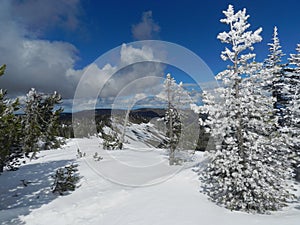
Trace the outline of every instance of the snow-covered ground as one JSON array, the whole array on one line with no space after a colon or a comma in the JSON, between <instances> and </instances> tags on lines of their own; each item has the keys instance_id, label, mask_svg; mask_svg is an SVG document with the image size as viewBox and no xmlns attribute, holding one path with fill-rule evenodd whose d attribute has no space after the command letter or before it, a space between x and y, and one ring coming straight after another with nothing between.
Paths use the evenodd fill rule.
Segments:
<instances>
[{"instance_id":1,"label":"snow-covered ground","mask_svg":"<svg viewBox=\"0 0 300 225\"><path fill-rule=\"evenodd\" d=\"M243 224L248 225L285 225L300 224L300 202L290 206L281 211L267 215L256 215L239 212L232 212L216 205L208 200L206 196L199 192L200 182L197 175L193 170L194 165L201 164L203 157L203 153L196 154L193 162L189 162L185 167L175 166L169 167L165 151L148 147L143 144L138 145L138 140L126 145L126 150L106 151L101 148L101 141L97 138L77 139L69 140L63 149L57 150L43 151L39 154L39 158L24 165L17 171L3 173L0 177L0 224L27 224L38 225L47 224L64 225L68 224L79 225L97 224L106 225L194 225L198 224L223 225ZM81 178L80 187L70 194L63 196L54 195L50 188L53 181L51 177L56 169L73 162L78 163ZM93 156L96 151L104 158L100 161L95 161ZM81 152L85 152L86 156L78 159L76 156L78 147ZM25 180L25 186L21 180Z\"/></svg>"}]
</instances>

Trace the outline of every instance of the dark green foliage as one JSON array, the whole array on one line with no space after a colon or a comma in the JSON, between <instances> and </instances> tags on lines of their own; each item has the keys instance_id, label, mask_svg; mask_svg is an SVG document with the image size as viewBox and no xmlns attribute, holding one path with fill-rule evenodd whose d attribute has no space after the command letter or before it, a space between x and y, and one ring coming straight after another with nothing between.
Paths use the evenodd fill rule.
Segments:
<instances>
[{"instance_id":1,"label":"dark green foliage","mask_svg":"<svg viewBox=\"0 0 300 225\"><path fill-rule=\"evenodd\" d=\"M60 122L59 135L61 137L69 139L70 138L74 138L74 134L73 127L71 123Z\"/></svg>"},{"instance_id":2,"label":"dark green foliage","mask_svg":"<svg viewBox=\"0 0 300 225\"><path fill-rule=\"evenodd\" d=\"M52 187L52 191L53 193L57 193L61 195L64 195L66 192L73 191L76 189L78 181L80 180L80 178L78 174L78 165L76 164L72 164L61 168L57 169L55 175L51 177L54 178L54 182Z\"/></svg>"},{"instance_id":3,"label":"dark green foliage","mask_svg":"<svg viewBox=\"0 0 300 225\"><path fill-rule=\"evenodd\" d=\"M35 155L41 148L45 149L56 148L60 147L64 143L62 139L58 139L60 125L59 121L59 117L62 110L61 108L55 110L55 106L61 103L61 96L55 92L51 95L47 95L38 93L33 89L28 93L24 110L25 115L16 115L20 105L18 99L13 101L6 98L6 91L0 89L0 174L5 167L10 170L14 170L22 163L20 162L25 156L28 157L29 153L33 153L31 157L35 157ZM6 65L0 66L0 75L1 77L4 73Z\"/></svg>"},{"instance_id":4,"label":"dark green foliage","mask_svg":"<svg viewBox=\"0 0 300 225\"><path fill-rule=\"evenodd\" d=\"M167 137L167 147L172 149L175 150L180 138L181 130L181 123L179 114L176 108L175 108L171 106L169 110L166 111L165 118L164 118L167 129L168 127L166 135Z\"/></svg>"},{"instance_id":5,"label":"dark green foliage","mask_svg":"<svg viewBox=\"0 0 300 225\"><path fill-rule=\"evenodd\" d=\"M13 101L9 101L6 97L7 91L0 89L0 173L3 172L4 166L11 170L15 170L19 164L20 166L20 161L23 156L20 146L21 130L20 118L14 114L19 108L19 103L18 99ZM0 76L3 75L6 66L5 65L0 68Z\"/></svg>"},{"instance_id":6,"label":"dark green foliage","mask_svg":"<svg viewBox=\"0 0 300 225\"><path fill-rule=\"evenodd\" d=\"M19 109L19 105L18 100L11 103L5 99L6 92L1 90L0 91L0 173L6 165L9 169L13 169L19 165L19 159L22 158L22 153L20 150L19 142L21 133L20 118L14 115L14 112Z\"/></svg>"},{"instance_id":7,"label":"dark green foliage","mask_svg":"<svg viewBox=\"0 0 300 225\"><path fill-rule=\"evenodd\" d=\"M42 110L42 120L44 121L41 121L42 127L43 139L44 145L44 149L56 149L60 147L60 146L65 143L60 139L58 139L60 126L59 120L60 114L63 110L61 107L55 110L55 106L61 104L61 96L56 92L55 91L52 95L48 95L45 99L43 103Z\"/></svg>"},{"instance_id":8,"label":"dark green foliage","mask_svg":"<svg viewBox=\"0 0 300 225\"><path fill-rule=\"evenodd\" d=\"M102 134L103 140L103 149L109 150L122 149L122 144L119 139L117 132L113 131L112 130L109 134L105 134L105 133Z\"/></svg>"},{"instance_id":9,"label":"dark green foliage","mask_svg":"<svg viewBox=\"0 0 300 225\"><path fill-rule=\"evenodd\" d=\"M0 76L2 76L4 74L6 67L5 63L4 66L3 64L0 68Z\"/></svg>"},{"instance_id":10,"label":"dark green foliage","mask_svg":"<svg viewBox=\"0 0 300 225\"><path fill-rule=\"evenodd\" d=\"M55 92L51 95L46 95L41 93L37 93L34 89L31 89L27 95L26 103L24 109L24 114L22 122L24 132L23 145L23 149L26 154L32 153L32 159L40 149L45 149L58 148L65 142L58 138L60 127L59 118L62 108L56 109L55 110L55 106L61 103L61 96Z\"/></svg>"},{"instance_id":11,"label":"dark green foliage","mask_svg":"<svg viewBox=\"0 0 300 225\"><path fill-rule=\"evenodd\" d=\"M40 137L42 133L42 128L40 124L41 119L40 118L40 103L42 100L42 96L39 94L33 89L27 94L26 104L24 110L25 115L23 117L22 124L24 132L23 145L23 149L26 154L33 153L32 157L34 157L37 152L39 151L39 147L38 142Z\"/></svg>"}]
</instances>

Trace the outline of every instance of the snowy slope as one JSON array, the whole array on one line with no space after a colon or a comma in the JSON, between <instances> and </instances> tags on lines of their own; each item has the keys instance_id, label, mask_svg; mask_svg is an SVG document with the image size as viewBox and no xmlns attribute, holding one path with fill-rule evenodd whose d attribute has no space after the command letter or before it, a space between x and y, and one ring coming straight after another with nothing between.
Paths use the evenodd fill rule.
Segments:
<instances>
[{"instance_id":1,"label":"snowy slope","mask_svg":"<svg viewBox=\"0 0 300 225\"><path fill-rule=\"evenodd\" d=\"M6 172L0 176L0 224L30 224L34 225L49 224L61 225L70 224L132 225L171 225L222 224L271 225L275 224L286 225L299 224L300 218L300 203L293 205L280 212L276 212L271 215L255 215L229 211L216 205L208 200L204 195L199 192L199 181L195 172L191 168L204 159L202 153L196 156L194 161L183 168L178 166L169 167L165 150L147 149L142 143L139 149L138 142L134 142L134 146L127 145L127 150L109 151L101 150L99 138L79 139L70 140L62 150L42 151L39 158L24 165L16 172ZM81 176L80 187L70 194L65 196L57 196L50 193L51 175L56 168L66 165L73 161L77 161L79 165L79 171ZM86 153L86 157L78 159L76 157L77 148ZM97 151L104 159L100 161L95 161L92 156ZM25 187L20 180L32 181Z\"/></svg>"},{"instance_id":2,"label":"snowy slope","mask_svg":"<svg viewBox=\"0 0 300 225\"><path fill-rule=\"evenodd\" d=\"M129 144L128 148L141 148L142 146L146 148L152 147L156 147L166 138L165 135L166 130L165 129L164 130L165 126L163 122L158 123L156 119L152 119L154 120L148 123L143 123L137 124L130 122L129 121L126 128L125 137L125 148L127 143ZM121 134L123 130L123 126L122 124L118 122L114 122L114 126L119 132ZM153 124L155 123L156 125Z\"/></svg>"}]
</instances>

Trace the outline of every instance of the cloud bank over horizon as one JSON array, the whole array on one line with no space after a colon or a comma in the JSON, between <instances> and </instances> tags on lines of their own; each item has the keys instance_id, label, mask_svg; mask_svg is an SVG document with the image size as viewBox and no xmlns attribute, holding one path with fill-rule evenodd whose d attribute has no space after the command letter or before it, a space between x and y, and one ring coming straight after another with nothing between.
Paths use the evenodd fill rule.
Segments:
<instances>
[{"instance_id":1,"label":"cloud bank over horizon","mask_svg":"<svg viewBox=\"0 0 300 225\"><path fill-rule=\"evenodd\" d=\"M80 53L76 46L68 42L46 39L48 32L54 29L63 32L74 32L79 30L81 24L80 17L82 9L80 0L59 0L55 1L39 0L2 0L0 4L0 25L2 34L0 38L0 64L7 64L5 75L0 80L0 88L7 89L10 98L18 97L23 101L27 92L33 87L39 92L50 93L56 91L62 95L64 104L70 111L79 81L84 80L83 88L79 93L87 99L82 101L82 110L95 107L95 101L88 98L98 92L99 94L96 104L98 108L112 107L115 99L121 91L122 104L126 105L134 95L142 93L151 93L140 102L148 106L158 104L157 99L150 97L153 91L160 91L166 65L157 62L164 61L165 53L162 46L153 46L142 43L138 45L122 44L115 55L105 63L101 64L97 63L97 59L92 63L82 68L77 68L76 64L79 59ZM161 28L154 20L152 16L152 11L146 11L139 22L132 26L132 36L137 40L143 40L157 38Z\"/></svg>"},{"instance_id":2,"label":"cloud bank over horizon","mask_svg":"<svg viewBox=\"0 0 300 225\"><path fill-rule=\"evenodd\" d=\"M7 89L10 97L24 96L32 87L42 92L49 93L55 91L61 92L63 99L72 99L76 90L77 85L83 75L88 71L94 75L86 81L86 95L91 90L95 89L99 83L105 84L107 80L107 74L115 73L122 64L127 64L136 60L154 60L154 56L151 48L143 47L140 49L136 49L130 46L123 45L120 52L120 65L106 65L100 68L93 63L81 69L75 69L76 62L79 58L79 50L69 42L48 40L44 38L44 34L49 30L56 28L60 29L73 31L77 29L80 24L79 18L81 10L81 5L79 0L60 0L56 1L38 0L30 0L26 1L16 0L4 0L0 2L0 22L1 32L6 35L0 35L0 64L6 64L7 68L5 74L0 81L0 88ZM150 76L156 73L162 73L162 68L158 65L134 65L121 71L115 76L108 81L102 93L104 97L110 97L116 95L119 90L131 80L145 75ZM132 27L132 33L135 38L140 39L151 38L155 33L159 32L160 28L152 19L152 12L148 11L143 13L142 21ZM143 89L145 85L141 85L137 88ZM147 85L151 85L150 81Z\"/></svg>"}]
</instances>

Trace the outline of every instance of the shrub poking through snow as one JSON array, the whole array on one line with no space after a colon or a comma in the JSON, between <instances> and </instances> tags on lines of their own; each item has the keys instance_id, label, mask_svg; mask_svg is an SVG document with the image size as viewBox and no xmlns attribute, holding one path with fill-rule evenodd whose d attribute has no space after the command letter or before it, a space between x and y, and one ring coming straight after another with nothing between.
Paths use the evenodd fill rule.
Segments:
<instances>
[{"instance_id":1,"label":"shrub poking through snow","mask_svg":"<svg viewBox=\"0 0 300 225\"><path fill-rule=\"evenodd\" d=\"M81 151L78 147L77 151L77 155L76 156L78 159L86 156L86 153Z\"/></svg>"},{"instance_id":2,"label":"shrub poking through snow","mask_svg":"<svg viewBox=\"0 0 300 225\"><path fill-rule=\"evenodd\" d=\"M95 161L99 161L103 160L103 157L96 152L95 153L93 156L93 157Z\"/></svg>"},{"instance_id":3,"label":"shrub poking through snow","mask_svg":"<svg viewBox=\"0 0 300 225\"><path fill-rule=\"evenodd\" d=\"M109 150L122 149L122 143L121 143L117 133L114 131L112 131L108 134L104 134L106 135L102 137L104 138L103 141L103 149Z\"/></svg>"},{"instance_id":4,"label":"shrub poking through snow","mask_svg":"<svg viewBox=\"0 0 300 225\"><path fill-rule=\"evenodd\" d=\"M52 187L52 191L53 193L57 193L61 195L63 195L68 192L73 191L76 189L78 181L80 180L80 178L78 174L78 168L77 170L78 165L76 164L70 164L72 165L67 165L56 170L56 172L54 176L51 176L54 178L54 182Z\"/></svg>"}]
</instances>

